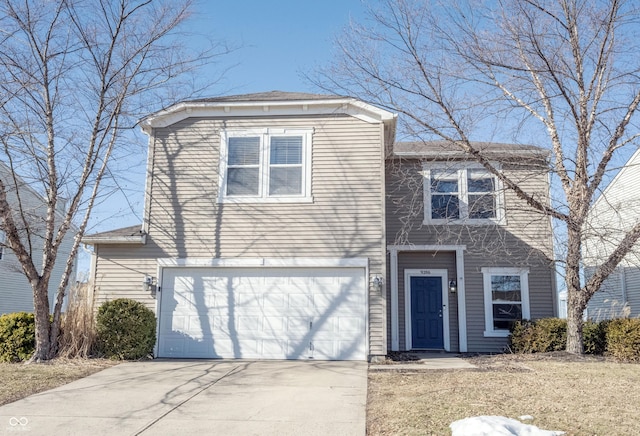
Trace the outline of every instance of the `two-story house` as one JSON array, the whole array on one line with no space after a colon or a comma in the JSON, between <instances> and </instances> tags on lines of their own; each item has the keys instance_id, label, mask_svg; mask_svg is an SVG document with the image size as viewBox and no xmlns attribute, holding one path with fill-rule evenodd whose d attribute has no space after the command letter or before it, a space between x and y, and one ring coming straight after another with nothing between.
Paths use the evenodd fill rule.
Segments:
<instances>
[{"instance_id":1,"label":"two-story house","mask_svg":"<svg viewBox=\"0 0 640 436\"><path fill-rule=\"evenodd\" d=\"M513 319L554 315L549 218L535 216L495 182L463 159L437 150L394 143L396 115L350 97L276 92L185 101L148 117L141 123L149 141L144 219L142 225L86 236L84 242L94 246L91 277L97 303L125 296L142 301L158 314L157 357L197 357L362 360L384 355L390 350L437 349L456 351L494 351L506 346L506 329ZM503 165L543 195L547 196L546 155L537 147L496 147L496 158L506 158ZM411 206L401 204L406 195L403 185L420 186ZM444 156L446 163L456 159L455 185L450 167L428 166ZM435 299L428 307L411 302ZM423 181L445 177L436 184Z\"/></svg>"},{"instance_id":2,"label":"two-story house","mask_svg":"<svg viewBox=\"0 0 640 436\"><path fill-rule=\"evenodd\" d=\"M23 244L28 247L37 268L42 269L42 253L44 242L44 223L47 212L47 201L31 186L11 170L8 165L0 161L0 176L6 188L8 201L13 207L15 219L18 225ZM33 290L23 271L18 259L9 246L0 219L0 314L25 311L30 312L34 311ZM72 246L75 234L72 227L65 237L59 249L57 260L51 275L48 292L49 303L52 310L63 271ZM56 219L62 220L64 216L63 205L56 213Z\"/></svg>"}]
</instances>

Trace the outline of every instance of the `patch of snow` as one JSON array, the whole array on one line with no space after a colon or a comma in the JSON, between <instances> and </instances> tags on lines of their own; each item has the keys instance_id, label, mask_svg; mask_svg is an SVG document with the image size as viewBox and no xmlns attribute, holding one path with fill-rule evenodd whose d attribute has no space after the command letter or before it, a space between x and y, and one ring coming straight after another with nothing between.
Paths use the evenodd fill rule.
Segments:
<instances>
[{"instance_id":1,"label":"patch of snow","mask_svg":"<svg viewBox=\"0 0 640 436\"><path fill-rule=\"evenodd\" d=\"M523 415L518 418L521 421L529 421L534 419L534 417L530 415Z\"/></svg>"},{"instance_id":2,"label":"patch of snow","mask_svg":"<svg viewBox=\"0 0 640 436\"><path fill-rule=\"evenodd\" d=\"M450 426L452 432L452 436L557 436L565 434L563 431L554 431L544 430L532 425L522 423L514 419L498 416L481 416L467 418L453 422Z\"/></svg>"}]
</instances>

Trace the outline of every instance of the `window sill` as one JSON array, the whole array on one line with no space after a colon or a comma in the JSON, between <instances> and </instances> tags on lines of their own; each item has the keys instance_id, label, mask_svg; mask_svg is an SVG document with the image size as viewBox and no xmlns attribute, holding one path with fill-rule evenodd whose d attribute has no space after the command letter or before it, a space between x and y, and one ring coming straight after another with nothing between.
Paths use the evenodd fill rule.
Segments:
<instances>
[{"instance_id":1,"label":"window sill","mask_svg":"<svg viewBox=\"0 0 640 436\"><path fill-rule=\"evenodd\" d=\"M504 330L506 331L489 331L485 330L484 333L484 337L488 337L505 338L509 336L511 332Z\"/></svg>"},{"instance_id":2,"label":"window sill","mask_svg":"<svg viewBox=\"0 0 640 436\"><path fill-rule=\"evenodd\" d=\"M217 199L217 203L222 204L240 204L255 203L253 204L262 203L274 204L281 203L285 204L298 203L313 203L313 197L265 197L267 198L259 197L225 197Z\"/></svg>"},{"instance_id":3,"label":"window sill","mask_svg":"<svg viewBox=\"0 0 640 436\"><path fill-rule=\"evenodd\" d=\"M501 219L458 219L454 220L442 219L425 219L423 221L423 225L465 225L474 226L497 225L505 225L507 220Z\"/></svg>"}]
</instances>

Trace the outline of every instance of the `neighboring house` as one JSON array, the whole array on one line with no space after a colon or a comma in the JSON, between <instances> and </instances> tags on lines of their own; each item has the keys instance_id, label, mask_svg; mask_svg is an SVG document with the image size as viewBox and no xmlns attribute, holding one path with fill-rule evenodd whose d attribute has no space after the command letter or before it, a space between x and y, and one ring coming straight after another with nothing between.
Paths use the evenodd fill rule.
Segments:
<instances>
[{"instance_id":1,"label":"neighboring house","mask_svg":"<svg viewBox=\"0 0 640 436\"><path fill-rule=\"evenodd\" d=\"M389 282L387 312L390 329L388 344L389 350L436 349L464 352L498 352L505 349L510 326L516 320L549 317L557 315L551 219L535 212L511 190L504 189L500 180L476 162L471 160L454 145L437 141L425 143L396 143L392 159L387 164L386 232L389 254L388 270ZM535 193L538 200L549 203L548 167L548 152L533 146L490 143L474 143L476 147L526 192Z\"/></svg>"},{"instance_id":2,"label":"neighboring house","mask_svg":"<svg viewBox=\"0 0 640 436\"><path fill-rule=\"evenodd\" d=\"M623 237L640 219L640 192L637 187L640 186L640 149L633 154L629 160L597 198L589 214L588 225L589 232L583 246L584 271L586 277L591 277L597 267L605 261ZM615 270L604 282L599 291L595 293L587 306L586 317L596 320L627 316L635 317L640 316L640 245L637 245L622 261Z\"/></svg>"},{"instance_id":3,"label":"neighboring house","mask_svg":"<svg viewBox=\"0 0 640 436\"><path fill-rule=\"evenodd\" d=\"M96 304L121 297L138 299L156 312L158 320L157 357L196 357L363 360L385 355L389 350L434 348L455 351L497 351L507 345L503 327L519 316L553 316L554 285L551 264L550 219L535 216L508 193L487 192L492 182L473 170L467 174L485 191L477 191L479 210L459 209L485 217L472 229L487 231L487 236L501 239L484 247L490 251L475 254L473 245L463 237L440 242L422 215L403 246L393 242L402 218L391 204L398 198L391 168L398 165L412 173L406 183L422 182L424 150L398 160L392 157L396 115L349 97L275 92L186 101L145 118L142 125L149 138L145 208L142 225L86 236L82 241L94 247L91 276ZM405 311L398 306L398 298L404 298L404 277L434 287L434 275L452 307L442 303L444 324L430 321L443 331L443 343L430 344L405 342ZM515 174L547 196L546 154L537 148L510 147ZM500 318L490 323L486 337L484 276L489 284L500 282L502 297L517 301L488 300L488 309ZM446 208L434 197L431 211L439 217ZM495 217L490 217L488 196L496 200ZM457 293L449 293L449 281L456 282ZM449 228L443 215L439 227ZM502 314L508 305L509 318Z\"/></svg>"},{"instance_id":4,"label":"neighboring house","mask_svg":"<svg viewBox=\"0 0 640 436\"><path fill-rule=\"evenodd\" d=\"M21 214L16 213L16 222L22 223L21 215L31 228L30 241L24 229L21 233L25 246L30 248L36 267L41 271L44 228L44 222L47 210L47 201L19 177L13 177L11 170L5 163L0 162L0 177L6 186L8 200L16 212L21 209ZM24 311L33 313L33 290L25 275L17 258L8 245L0 219L0 314ZM66 236L58 252L58 259L52 273L48 291L49 303L52 310L65 263L73 243L74 233L72 228ZM63 220L63 206L57 214L58 219Z\"/></svg>"},{"instance_id":5,"label":"neighboring house","mask_svg":"<svg viewBox=\"0 0 640 436\"><path fill-rule=\"evenodd\" d=\"M558 317L562 319L566 319L567 317L568 310L567 306L568 294L569 293L565 290L558 292Z\"/></svg>"}]
</instances>

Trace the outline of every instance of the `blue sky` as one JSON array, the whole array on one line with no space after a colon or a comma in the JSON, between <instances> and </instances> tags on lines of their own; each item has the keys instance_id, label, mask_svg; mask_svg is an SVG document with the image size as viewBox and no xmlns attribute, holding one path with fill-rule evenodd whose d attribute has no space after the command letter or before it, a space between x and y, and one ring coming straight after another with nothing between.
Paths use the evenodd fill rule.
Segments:
<instances>
[{"instance_id":1,"label":"blue sky","mask_svg":"<svg viewBox=\"0 0 640 436\"><path fill-rule=\"evenodd\" d=\"M196 6L195 31L205 34L241 48L222 62L229 64L237 64L227 75L219 87L219 92L226 94L247 93L276 90L314 92L315 88L300 77L300 72L310 72L316 67L327 63L331 57L332 39L352 20L361 21L365 7L359 0L324 0L320 1L300 0L247 0L211 1L201 0Z\"/></svg>"}]
</instances>

